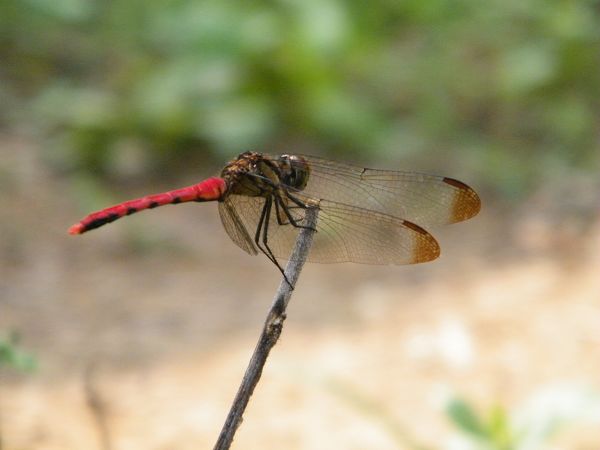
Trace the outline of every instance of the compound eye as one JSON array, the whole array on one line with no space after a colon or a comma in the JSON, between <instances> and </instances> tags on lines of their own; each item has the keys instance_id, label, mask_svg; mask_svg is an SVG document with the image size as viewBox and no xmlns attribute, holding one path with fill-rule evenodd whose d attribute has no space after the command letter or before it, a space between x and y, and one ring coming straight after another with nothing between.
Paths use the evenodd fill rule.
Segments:
<instances>
[{"instance_id":1,"label":"compound eye","mask_svg":"<svg viewBox=\"0 0 600 450\"><path fill-rule=\"evenodd\" d=\"M301 190L305 188L309 180L310 174L310 167L307 161L303 157L292 155L290 158L290 162L292 163L294 183L294 187Z\"/></svg>"},{"instance_id":2,"label":"compound eye","mask_svg":"<svg viewBox=\"0 0 600 450\"><path fill-rule=\"evenodd\" d=\"M285 164L285 176L284 176L286 184L299 190L301 190L305 188L308 182L310 171L308 163L302 156L284 154L279 156L279 162Z\"/></svg>"}]
</instances>

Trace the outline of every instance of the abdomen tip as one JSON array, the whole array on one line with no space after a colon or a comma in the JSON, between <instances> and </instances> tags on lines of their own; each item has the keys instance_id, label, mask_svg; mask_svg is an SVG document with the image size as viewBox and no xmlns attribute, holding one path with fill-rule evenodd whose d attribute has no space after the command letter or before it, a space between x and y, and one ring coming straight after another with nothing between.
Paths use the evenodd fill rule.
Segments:
<instances>
[{"instance_id":1,"label":"abdomen tip","mask_svg":"<svg viewBox=\"0 0 600 450\"><path fill-rule=\"evenodd\" d=\"M78 223L72 226L68 229L68 233L72 235L81 234L84 232L84 228L82 224L80 223Z\"/></svg>"}]
</instances>

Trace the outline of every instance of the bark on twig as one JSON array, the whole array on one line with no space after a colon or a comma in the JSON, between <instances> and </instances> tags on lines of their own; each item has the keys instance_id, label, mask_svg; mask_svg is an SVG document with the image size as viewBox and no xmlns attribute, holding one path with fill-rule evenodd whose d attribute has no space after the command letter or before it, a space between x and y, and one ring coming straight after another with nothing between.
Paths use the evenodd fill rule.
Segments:
<instances>
[{"instance_id":1,"label":"bark on twig","mask_svg":"<svg viewBox=\"0 0 600 450\"><path fill-rule=\"evenodd\" d=\"M307 209L304 225L309 228L303 228L299 234L295 247L284 272L291 285L284 278L281 282L266 320L263 329L226 420L213 450L228 450L233 440L236 431L241 423L243 414L255 387L258 382L270 351L277 341L281 333L286 314L286 309L299 276L310 249L317 221L318 209L317 207Z\"/></svg>"}]
</instances>

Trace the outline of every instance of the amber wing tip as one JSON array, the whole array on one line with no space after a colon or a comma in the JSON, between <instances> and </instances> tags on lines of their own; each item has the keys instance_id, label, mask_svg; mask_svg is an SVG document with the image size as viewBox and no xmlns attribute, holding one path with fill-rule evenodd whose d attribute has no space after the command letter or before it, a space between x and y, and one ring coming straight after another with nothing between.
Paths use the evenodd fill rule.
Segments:
<instances>
[{"instance_id":1,"label":"amber wing tip","mask_svg":"<svg viewBox=\"0 0 600 450\"><path fill-rule=\"evenodd\" d=\"M416 242L411 263L414 264L428 262L437 259L440 255L440 246L434 237L425 229L411 222L404 220L403 224L407 227L417 232L416 238Z\"/></svg>"},{"instance_id":2,"label":"amber wing tip","mask_svg":"<svg viewBox=\"0 0 600 450\"><path fill-rule=\"evenodd\" d=\"M81 234L84 232L84 228L82 224L80 223L78 223L72 226L68 229L68 233L71 235L76 235Z\"/></svg>"},{"instance_id":3,"label":"amber wing tip","mask_svg":"<svg viewBox=\"0 0 600 450\"><path fill-rule=\"evenodd\" d=\"M451 223L467 220L477 215L481 209L481 199L474 189L461 181L451 178L445 177L443 181L457 189L454 200L451 216Z\"/></svg>"}]
</instances>

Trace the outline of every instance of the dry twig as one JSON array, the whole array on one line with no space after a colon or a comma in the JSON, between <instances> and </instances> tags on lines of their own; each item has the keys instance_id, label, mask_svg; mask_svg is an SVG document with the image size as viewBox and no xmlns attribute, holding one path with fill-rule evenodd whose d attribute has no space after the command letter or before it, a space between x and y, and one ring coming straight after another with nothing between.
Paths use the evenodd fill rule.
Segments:
<instances>
[{"instance_id":1,"label":"dry twig","mask_svg":"<svg viewBox=\"0 0 600 450\"><path fill-rule=\"evenodd\" d=\"M95 381L96 369L94 363L92 363L86 367L83 377L83 386L87 405L91 411L94 422L98 431L99 443L100 450L111 450L112 448L107 413L106 403L100 393Z\"/></svg>"},{"instance_id":2,"label":"dry twig","mask_svg":"<svg viewBox=\"0 0 600 450\"><path fill-rule=\"evenodd\" d=\"M226 420L213 450L228 450L233 440L236 431L241 423L243 414L255 387L258 382L270 351L276 343L282 331L283 323L286 317L286 309L292 294L293 290L312 244L313 235L315 231L318 213L318 208L307 208L304 226L308 228L303 228L299 234L295 247L285 270L285 277L281 282L266 320L263 329Z\"/></svg>"}]
</instances>

